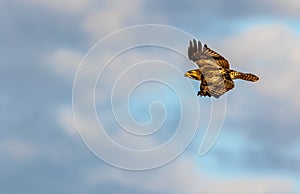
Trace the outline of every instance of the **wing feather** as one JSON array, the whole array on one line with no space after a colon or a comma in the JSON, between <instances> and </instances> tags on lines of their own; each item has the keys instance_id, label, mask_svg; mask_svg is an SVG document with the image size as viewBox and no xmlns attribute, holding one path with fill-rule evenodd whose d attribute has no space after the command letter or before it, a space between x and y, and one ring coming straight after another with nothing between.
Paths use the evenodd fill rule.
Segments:
<instances>
[{"instance_id":1,"label":"wing feather","mask_svg":"<svg viewBox=\"0 0 300 194\"><path fill-rule=\"evenodd\" d=\"M229 62L222 56L216 52L207 47L207 46L205 43L203 48L202 45L200 41L199 40L197 45L197 42L194 38L193 41L190 41L190 44L188 48L188 55L189 59L195 62L196 62L202 59L210 59L215 61L217 65L223 68L228 69L229 69Z\"/></svg>"}]
</instances>

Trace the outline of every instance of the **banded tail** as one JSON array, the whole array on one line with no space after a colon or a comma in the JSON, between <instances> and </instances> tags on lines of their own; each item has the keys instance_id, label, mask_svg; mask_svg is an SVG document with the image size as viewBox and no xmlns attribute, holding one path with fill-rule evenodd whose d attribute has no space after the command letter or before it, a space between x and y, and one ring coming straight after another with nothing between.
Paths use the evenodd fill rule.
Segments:
<instances>
[{"instance_id":1,"label":"banded tail","mask_svg":"<svg viewBox=\"0 0 300 194\"><path fill-rule=\"evenodd\" d=\"M248 81L254 82L259 80L259 77L253 74L249 73L242 73L237 71L231 70L230 71L230 77L233 79L240 79Z\"/></svg>"}]
</instances>

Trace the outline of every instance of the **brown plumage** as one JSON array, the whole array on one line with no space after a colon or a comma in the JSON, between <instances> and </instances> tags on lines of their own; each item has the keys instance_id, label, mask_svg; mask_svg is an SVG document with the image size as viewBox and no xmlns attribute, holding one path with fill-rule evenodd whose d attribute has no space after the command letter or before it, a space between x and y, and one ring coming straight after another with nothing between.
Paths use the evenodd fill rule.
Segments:
<instances>
[{"instance_id":1,"label":"brown plumage","mask_svg":"<svg viewBox=\"0 0 300 194\"><path fill-rule=\"evenodd\" d=\"M196 63L199 69L191 70L185 73L185 76L190 78L201 82L200 86L200 90L197 95L204 96L213 96L216 98L218 98L225 93L230 90L234 88L234 84L233 79L240 79L253 82L257 81L260 78L250 73L243 73L233 70L231 70L229 66L229 62L223 57L219 54L212 50L208 48L206 44L202 47L201 42L194 39L193 42L191 40L188 49L188 55L189 59Z\"/></svg>"}]
</instances>

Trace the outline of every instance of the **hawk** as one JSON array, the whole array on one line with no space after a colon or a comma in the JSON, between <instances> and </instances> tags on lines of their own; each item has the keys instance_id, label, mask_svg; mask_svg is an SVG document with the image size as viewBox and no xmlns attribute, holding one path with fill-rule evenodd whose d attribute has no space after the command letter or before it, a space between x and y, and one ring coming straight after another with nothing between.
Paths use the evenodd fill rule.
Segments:
<instances>
[{"instance_id":1,"label":"hawk","mask_svg":"<svg viewBox=\"0 0 300 194\"><path fill-rule=\"evenodd\" d=\"M243 73L230 69L228 61L224 57L207 47L207 45L202 46L201 42L194 39L190 43L188 50L188 55L189 59L193 61L198 67L197 69L188 71L183 75L192 79L197 80L201 82L200 86L200 90L197 95L213 97L218 98L225 93L230 90L234 88L234 79L239 79L254 82L260 79L257 76L250 73Z\"/></svg>"}]
</instances>

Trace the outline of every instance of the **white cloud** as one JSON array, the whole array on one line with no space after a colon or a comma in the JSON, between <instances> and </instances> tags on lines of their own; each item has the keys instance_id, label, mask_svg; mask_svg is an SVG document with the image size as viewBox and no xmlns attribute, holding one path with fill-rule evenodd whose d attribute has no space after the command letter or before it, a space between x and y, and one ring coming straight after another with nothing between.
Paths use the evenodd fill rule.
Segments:
<instances>
[{"instance_id":1,"label":"white cloud","mask_svg":"<svg viewBox=\"0 0 300 194\"><path fill-rule=\"evenodd\" d=\"M121 170L117 168L105 166L89 168L83 171L83 175L87 181L86 183L86 188L92 188L102 184L106 184L119 185L129 189L152 193L196 193L237 194L241 193L246 194L271 194L295 194L295 184L288 179L280 177L272 176L260 178L250 176L246 176L231 178L219 177L219 178L207 173L205 169L202 169L193 157L198 157L184 153L174 161L160 168L138 172ZM60 121L62 125L66 129L67 133L73 136L75 132L74 129L74 123L71 112L66 109L62 109L60 116ZM90 118L83 115L78 122L91 132L90 136L95 136L97 128ZM153 145L153 142L149 141L137 141L124 135L120 136L117 132L117 136L125 142L133 144L145 144ZM100 146L108 150L106 152L112 152L111 148L100 142ZM149 158L145 158L145 160L149 160Z\"/></svg>"},{"instance_id":2,"label":"white cloud","mask_svg":"<svg viewBox=\"0 0 300 194\"><path fill-rule=\"evenodd\" d=\"M275 1L269 0L268 2L271 6L275 6L279 12L285 13L287 15L298 16L300 11L300 2L298 0L294 0L278 1L280 0Z\"/></svg>"},{"instance_id":3,"label":"white cloud","mask_svg":"<svg viewBox=\"0 0 300 194\"><path fill-rule=\"evenodd\" d=\"M83 11L87 11L87 9L93 2L93 0L63 0L65 1L57 0L46 1L36 0L30 0L31 3L35 6L41 6L47 8L49 8L56 11L67 14L82 13Z\"/></svg>"},{"instance_id":4,"label":"white cloud","mask_svg":"<svg viewBox=\"0 0 300 194\"><path fill-rule=\"evenodd\" d=\"M1 142L0 147L0 153L3 154L10 156L10 157L16 161L22 161L22 162L31 160L38 156L40 153L40 149L36 147L36 146L29 142L25 142L24 140L10 139L12 140L7 140L3 142Z\"/></svg>"},{"instance_id":5,"label":"white cloud","mask_svg":"<svg viewBox=\"0 0 300 194\"><path fill-rule=\"evenodd\" d=\"M163 24L166 20L164 15L156 13L154 10L151 14L145 5L145 1L137 0L133 0L129 2L125 1L111 0L105 3L100 7L95 7L95 9L91 9L90 12L86 13L82 20L81 26L82 30L86 32L89 38L90 42L94 43L99 40L103 38L107 35L123 28L136 25L148 23L156 23Z\"/></svg>"},{"instance_id":6,"label":"white cloud","mask_svg":"<svg viewBox=\"0 0 300 194\"><path fill-rule=\"evenodd\" d=\"M65 76L68 75L72 77L74 76L79 65L84 55L76 51L64 48L62 48L55 50L54 53L53 53L45 59L45 63L52 69L57 73L63 75L61 76Z\"/></svg>"},{"instance_id":7,"label":"white cloud","mask_svg":"<svg viewBox=\"0 0 300 194\"><path fill-rule=\"evenodd\" d=\"M65 131L66 133L67 134L71 136L78 135L76 128L76 127L74 119L71 108L63 107L59 109L57 115L57 121Z\"/></svg>"},{"instance_id":8,"label":"white cloud","mask_svg":"<svg viewBox=\"0 0 300 194\"><path fill-rule=\"evenodd\" d=\"M270 177L260 178L244 177L240 177L228 179L215 178L204 173L202 173L197 165L189 156L183 155L171 163L161 168L149 171L137 172L133 172L123 171L119 169L102 167L95 169L91 169L86 172L90 186L94 186L103 183L110 183L120 185L140 191L152 193L200 193L209 194L213 193L218 194L241 194L239 193L248 194L283 194L281 193L290 194L295 194L295 186L289 179L285 179Z\"/></svg>"},{"instance_id":9,"label":"white cloud","mask_svg":"<svg viewBox=\"0 0 300 194\"><path fill-rule=\"evenodd\" d=\"M228 39L222 43L223 50L231 63L232 68L243 71L252 72L260 77L259 82L255 83L255 87L264 95L277 98L285 98L289 95L289 99L295 104L293 105L300 107L299 101L300 93L296 88L300 82L300 78L298 75L300 68L298 60L298 53L300 53L300 37L287 27L283 25L277 24L269 25L256 26L241 34Z\"/></svg>"},{"instance_id":10,"label":"white cloud","mask_svg":"<svg viewBox=\"0 0 300 194\"><path fill-rule=\"evenodd\" d=\"M105 36L115 31L128 25L132 25L137 24L145 17L142 12L142 5L143 1L135 0L128 2L124 1L110 0L112 1L107 1L104 5L94 10L91 10L91 12L87 13L81 25L83 30L86 32L92 42L98 41Z\"/></svg>"},{"instance_id":11,"label":"white cloud","mask_svg":"<svg viewBox=\"0 0 300 194\"><path fill-rule=\"evenodd\" d=\"M96 41L114 31L126 26L126 22L133 20L136 20L139 13L139 8L141 1L133 1L129 3L124 1L120 2L115 0L107 3L107 5L97 10L92 11L91 13L87 14L81 25L83 30L89 35L92 40Z\"/></svg>"}]
</instances>

